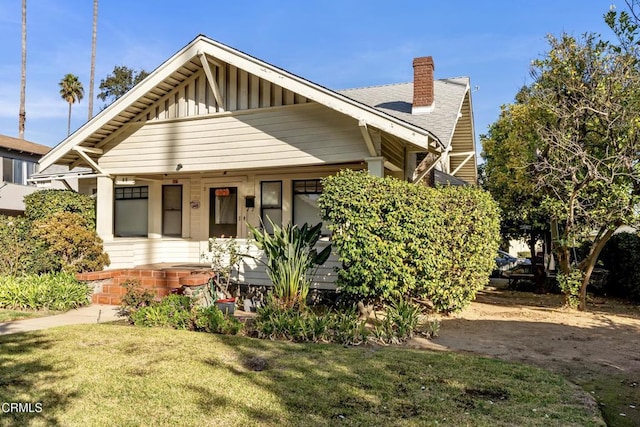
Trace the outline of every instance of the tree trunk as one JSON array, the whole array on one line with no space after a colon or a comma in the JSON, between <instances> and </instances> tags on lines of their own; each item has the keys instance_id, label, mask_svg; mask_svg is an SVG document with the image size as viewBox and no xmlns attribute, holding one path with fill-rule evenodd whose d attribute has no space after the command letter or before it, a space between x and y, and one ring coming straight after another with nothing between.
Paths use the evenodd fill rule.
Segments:
<instances>
[{"instance_id":1,"label":"tree trunk","mask_svg":"<svg viewBox=\"0 0 640 427\"><path fill-rule=\"evenodd\" d=\"M24 139L26 116L25 108L26 96L26 55L27 51L26 42L26 0L22 0L22 53L21 76L20 96L19 119L19 138Z\"/></svg>"},{"instance_id":2,"label":"tree trunk","mask_svg":"<svg viewBox=\"0 0 640 427\"><path fill-rule=\"evenodd\" d=\"M68 132L67 136L71 135L70 134L70 130L71 112L72 104L73 103L69 102L68 117Z\"/></svg>"},{"instance_id":3,"label":"tree trunk","mask_svg":"<svg viewBox=\"0 0 640 427\"><path fill-rule=\"evenodd\" d=\"M546 292L546 276L544 262L541 264L537 263L536 250L537 236L535 232L531 231L530 237L529 246L531 254L531 264L532 272L534 276L534 281L536 289L536 293L542 294Z\"/></svg>"},{"instance_id":4,"label":"tree trunk","mask_svg":"<svg viewBox=\"0 0 640 427\"><path fill-rule=\"evenodd\" d=\"M616 226L608 229L602 234L603 229L599 234L601 237L594 240L588 255L586 259L580 263L580 267L583 272L583 279L580 290L580 299L578 307L578 311L586 311L586 299L587 289L590 279L592 273L600 253L619 225L617 223Z\"/></svg>"},{"instance_id":5,"label":"tree trunk","mask_svg":"<svg viewBox=\"0 0 640 427\"><path fill-rule=\"evenodd\" d=\"M98 0L94 0L93 13L93 20L92 43L92 48L91 61L89 90L88 115L88 121L93 117L94 86L95 80L95 70L96 50L97 28L98 4Z\"/></svg>"}]
</instances>

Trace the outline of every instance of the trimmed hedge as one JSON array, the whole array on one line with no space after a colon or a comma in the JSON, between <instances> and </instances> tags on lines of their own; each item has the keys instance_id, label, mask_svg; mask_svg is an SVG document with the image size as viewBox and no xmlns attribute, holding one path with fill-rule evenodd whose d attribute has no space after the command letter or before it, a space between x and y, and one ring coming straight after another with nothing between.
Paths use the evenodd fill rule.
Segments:
<instances>
[{"instance_id":1,"label":"trimmed hedge","mask_svg":"<svg viewBox=\"0 0 640 427\"><path fill-rule=\"evenodd\" d=\"M95 230L95 206L92 197L65 190L43 190L31 194L25 197L25 217L10 217L0 216L0 274L12 275L35 274L60 271L79 272L103 269L109 262L108 256L104 253L102 242Z\"/></svg>"},{"instance_id":2,"label":"trimmed hedge","mask_svg":"<svg viewBox=\"0 0 640 427\"><path fill-rule=\"evenodd\" d=\"M499 214L497 205L488 193L474 187L454 187L432 188L411 184L392 178L377 178L364 171L345 170L323 180L324 190L319 202L324 220L329 222L333 241L343 266L338 272L338 288L353 299L377 303L388 302L404 295L430 301L436 311L446 313L461 310L473 300L477 291L486 285L495 263L495 255L499 242Z\"/></svg>"},{"instance_id":3,"label":"trimmed hedge","mask_svg":"<svg viewBox=\"0 0 640 427\"><path fill-rule=\"evenodd\" d=\"M95 229L96 220L95 201L92 197L69 190L50 189L46 190L37 191L24 197L25 207L25 217L32 222L46 219L57 213L65 212L78 214L84 218L90 229Z\"/></svg>"}]
</instances>

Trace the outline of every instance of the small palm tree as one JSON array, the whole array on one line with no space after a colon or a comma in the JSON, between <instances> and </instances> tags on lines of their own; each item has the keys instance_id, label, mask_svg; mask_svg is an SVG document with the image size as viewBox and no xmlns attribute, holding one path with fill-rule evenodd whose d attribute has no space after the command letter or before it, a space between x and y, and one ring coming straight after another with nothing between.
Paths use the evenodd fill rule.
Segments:
<instances>
[{"instance_id":1,"label":"small palm tree","mask_svg":"<svg viewBox=\"0 0 640 427\"><path fill-rule=\"evenodd\" d=\"M69 103L68 120L68 137L70 134L70 128L71 112L72 104L76 102L80 102L84 95L84 90L83 86L78 77L72 74L66 74L59 84L60 88L60 95L65 101Z\"/></svg>"}]
</instances>

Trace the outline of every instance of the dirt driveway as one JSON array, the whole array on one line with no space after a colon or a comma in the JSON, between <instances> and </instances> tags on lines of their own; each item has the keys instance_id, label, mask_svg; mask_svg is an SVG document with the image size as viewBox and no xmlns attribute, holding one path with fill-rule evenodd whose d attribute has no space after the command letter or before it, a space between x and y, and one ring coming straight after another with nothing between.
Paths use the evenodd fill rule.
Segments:
<instances>
[{"instance_id":1,"label":"dirt driveway","mask_svg":"<svg viewBox=\"0 0 640 427\"><path fill-rule=\"evenodd\" d=\"M640 307L603 299L596 299L588 306L589 312L577 312L563 309L561 295L541 295L507 290L504 284L494 282L492 286L479 293L475 302L463 312L441 319L440 336L430 341L419 339L413 340L410 346L440 350L470 352L512 361L528 363L556 372L582 387L593 395L601 406L607 422L613 425L640 425Z\"/></svg>"}]
</instances>

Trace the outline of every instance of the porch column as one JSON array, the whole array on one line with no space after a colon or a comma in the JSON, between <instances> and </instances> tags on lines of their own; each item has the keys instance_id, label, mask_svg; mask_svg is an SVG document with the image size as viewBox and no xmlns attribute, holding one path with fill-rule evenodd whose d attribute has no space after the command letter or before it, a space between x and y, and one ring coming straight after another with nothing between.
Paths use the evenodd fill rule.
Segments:
<instances>
[{"instance_id":1,"label":"porch column","mask_svg":"<svg viewBox=\"0 0 640 427\"><path fill-rule=\"evenodd\" d=\"M148 186L148 238L162 238L162 183L155 181L149 181Z\"/></svg>"},{"instance_id":2,"label":"porch column","mask_svg":"<svg viewBox=\"0 0 640 427\"><path fill-rule=\"evenodd\" d=\"M384 166L385 158L381 156L377 157L368 157L364 159L367 163L369 173L374 176L380 177L384 177Z\"/></svg>"},{"instance_id":3,"label":"porch column","mask_svg":"<svg viewBox=\"0 0 640 427\"><path fill-rule=\"evenodd\" d=\"M97 177L97 184L96 217L96 230L99 236L105 241L113 241L113 232L114 192L114 188L112 179L108 177Z\"/></svg>"}]
</instances>

